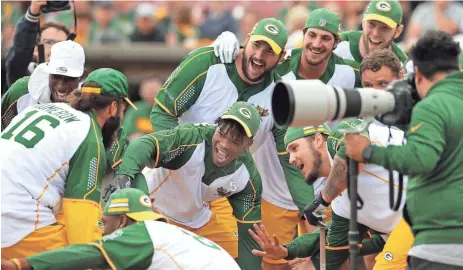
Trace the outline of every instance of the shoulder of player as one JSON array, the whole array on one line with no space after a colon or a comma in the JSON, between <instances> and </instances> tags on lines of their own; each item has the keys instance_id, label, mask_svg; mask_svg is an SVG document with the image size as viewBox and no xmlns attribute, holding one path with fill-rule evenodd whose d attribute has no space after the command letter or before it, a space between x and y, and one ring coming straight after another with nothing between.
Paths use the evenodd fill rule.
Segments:
<instances>
[{"instance_id":1,"label":"shoulder of player","mask_svg":"<svg viewBox=\"0 0 463 270\"><path fill-rule=\"evenodd\" d=\"M392 44L392 48L395 55L399 58L400 62L404 64L408 61L408 57L398 45L394 42Z\"/></svg>"},{"instance_id":2,"label":"shoulder of player","mask_svg":"<svg viewBox=\"0 0 463 270\"><path fill-rule=\"evenodd\" d=\"M352 31L346 31L341 33L340 37L341 41L354 42L358 42L359 38L360 39L362 32L360 31L354 30L350 30Z\"/></svg>"},{"instance_id":3,"label":"shoulder of player","mask_svg":"<svg viewBox=\"0 0 463 270\"><path fill-rule=\"evenodd\" d=\"M361 119L350 119L348 120L344 120L342 121L338 124L331 128L330 136L336 136L338 139L340 136L342 137L345 135L341 133L340 134L339 130L342 129L354 128L362 123L364 121Z\"/></svg>"},{"instance_id":4,"label":"shoulder of player","mask_svg":"<svg viewBox=\"0 0 463 270\"><path fill-rule=\"evenodd\" d=\"M344 65L352 67L355 71L359 71L360 66L358 62L351 60L343 58L342 58L334 53L333 52L334 63L338 65Z\"/></svg>"},{"instance_id":5,"label":"shoulder of player","mask_svg":"<svg viewBox=\"0 0 463 270\"><path fill-rule=\"evenodd\" d=\"M181 67L190 66L194 69L203 69L207 66L208 67L215 64L220 64L220 62L216 56L215 56L213 47L202 47L192 51L182 60Z\"/></svg>"},{"instance_id":6,"label":"shoulder of player","mask_svg":"<svg viewBox=\"0 0 463 270\"><path fill-rule=\"evenodd\" d=\"M275 71L279 76L283 76L287 74L288 72L292 71L293 67L297 66L299 60L302 53L302 48L296 48L285 51L287 52L282 62L279 63L275 69Z\"/></svg>"},{"instance_id":7,"label":"shoulder of player","mask_svg":"<svg viewBox=\"0 0 463 270\"><path fill-rule=\"evenodd\" d=\"M10 87L2 97L2 100L7 99L11 103L15 101L28 93L28 89L29 75L18 80L10 86Z\"/></svg>"}]
</instances>

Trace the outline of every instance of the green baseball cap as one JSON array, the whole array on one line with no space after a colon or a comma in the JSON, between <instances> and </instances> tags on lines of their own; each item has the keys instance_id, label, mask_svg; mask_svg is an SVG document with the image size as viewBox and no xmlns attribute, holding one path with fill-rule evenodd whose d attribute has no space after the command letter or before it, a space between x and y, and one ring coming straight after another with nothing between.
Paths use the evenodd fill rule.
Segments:
<instances>
[{"instance_id":1,"label":"green baseball cap","mask_svg":"<svg viewBox=\"0 0 463 270\"><path fill-rule=\"evenodd\" d=\"M317 126L295 127L289 127L287 131L284 138L285 146L287 148L288 144L300 138L301 138L317 134L318 133L329 135L331 131L331 130L328 125L324 124Z\"/></svg>"},{"instance_id":2,"label":"green baseball cap","mask_svg":"<svg viewBox=\"0 0 463 270\"><path fill-rule=\"evenodd\" d=\"M253 138L257 132L259 128L260 124L260 114L257 108L253 105L249 103L245 102L236 102L229 107L224 113L221 117L221 119L229 119L237 121L243 128L245 130L246 134L249 138Z\"/></svg>"},{"instance_id":3,"label":"green baseball cap","mask_svg":"<svg viewBox=\"0 0 463 270\"><path fill-rule=\"evenodd\" d=\"M288 40L288 33L286 28L284 24L280 20L273 18L266 18L257 22L253 28L250 37L250 41L264 41L268 43L276 54L280 54L285 47Z\"/></svg>"},{"instance_id":4,"label":"green baseball cap","mask_svg":"<svg viewBox=\"0 0 463 270\"><path fill-rule=\"evenodd\" d=\"M306 22L304 29L310 28L314 28L324 30L334 34L336 36L340 36L340 18L338 14L326 8L320 8L312 11L309 16Z\"/></svg>"},{"instance_id":5,"label":"green baseball cap","mask_svg":"<svg viewBox=\"0 0 463 270\"><path fill-rule=\"evenodd\" d=\"M154 220L162 221L167 222L167 219L163 216L152 211L152 204L150 198L144 193L140 190L133 188L125 188L116 191L111 195L108 201L105 206L103 214L107 216L118 215L126 215L133 219L137 221Z\"/></svg>"},{"instance_id":6,"label":"green baseball cap","mask_svg":"<svg viewBox=\"0 0 463 270\"><path fill-rule=\"evenodd\" d=\"M376 20L385 23L388 27L393 28L397 27L397 26L402 24L403 11L401 6L399 2L395 0L378 1L374 0L369 3L364 14L363 21Z\"/></svg>"},{"instance_id":7,"label":"green baseball cap","mask_svg":"<svg viewBox=\"0 0 463 270\"><path fill-rule=\"evenodd\" d=\"M137 110L136 106L129 100L128 95L128 82L124 74L114 69L108 68L100 68L90 73L87 77L84 83L91 82L99 83L100 87L82 87L82 92L87 93L105 94L113 96L119 98L123 98L133 109Z\"/></svg>"}]
</instances>

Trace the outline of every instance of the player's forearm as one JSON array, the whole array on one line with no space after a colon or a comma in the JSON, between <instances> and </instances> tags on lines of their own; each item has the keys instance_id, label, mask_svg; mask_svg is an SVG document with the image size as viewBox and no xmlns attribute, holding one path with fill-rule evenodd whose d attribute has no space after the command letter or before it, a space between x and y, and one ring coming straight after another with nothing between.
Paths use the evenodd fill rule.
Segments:
<instances>
[{"instance_id":1,"label":"player's forearm","mask_svg":"<svg viewBox=\"0 0 463 270\"><path fill-rule=\"evenodd\" d=\"M260 250L260 247L250 235L248 229L255 231L253 227L253 222L248 223L244 223L238 222L238 234L239 238L238 245L238 252L239 254L238 259L238 263L242 270L246 270L261 269L262 257L254 256L251 251L254 249Z\"/></svg>"},{"instance_id":2,"label":"player's forearm","mask_svg":"<svg viewBox=\"0 0 463 270\"><path fill-rule=\"evenodd\" d=\"M288 251L288 256L284 259L291 260L297 258L304 258L315 255L319 250L319 231L318 229L311 233L304 234L300 236L288 244L285 245Z\"/></svg>"},{"instance_id":3,"label":"player's forearm","mask_svg":"<svg viewBox=\"0 0 463 270\"><path fill-rule=\"evenodd\" d=\"M58 249L37 254L27 258L26 259L30 267L21 269L47 270L70 269L68 270L79 269L93 269L97 268L108 269L109 267L103 255L97 247L87 244L70 245L64 248Z\"/></svg>"},{"instance_id":4,"label":"player's forearm","mask_svg":"<svg viewBox=\"0 0 463 270\"><path fill-rule=\"evenodd\" d=\"M136 174L140 173L145 166L154 167L156 166L159 158L158 157L159 143L153 134L149 134L137 139L133 140L126 149L123 157L123 161L120 166L115 175L127 175L133 179L134 179Z\"/></svg>"},{"instance_id":5,"label":"player's forearm","mask_svg":"<svg viewBox=\"0 0 463 270\"><path fill-rule=\"evenodd\" d=\"M150 116L151 123L153 128L153 131L156 132L163 130L170 129L175 127L178 126L178 117L174 116L172 113L168 112L164 109L158 104L155 104L152 109Z\"/></svg>"},{"instance_id":6,"label":"player's forearm","mask_svg":"<svg viewBox=\"0 0 463 270\"><path fill-rule=\"evenodd\" d=\"M347 187L347 174L348 166L346 160L339 157L335 156L331 170L323 190L322 191L322 195L324 200L329 203L342 193Z\"/></svg>"}]
</instances>

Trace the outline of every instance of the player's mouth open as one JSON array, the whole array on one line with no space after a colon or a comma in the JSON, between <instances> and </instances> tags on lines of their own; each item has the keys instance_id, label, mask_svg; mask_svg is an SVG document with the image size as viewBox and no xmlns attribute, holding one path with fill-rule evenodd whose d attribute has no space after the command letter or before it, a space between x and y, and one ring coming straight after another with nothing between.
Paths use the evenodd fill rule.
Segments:
<instances>
[{"instance_id":1,"label":"player's mouth open","mask_svg":"<svg viewBox=\"0 0 463 270\"><path fill-rule=\"evenodd\" d=\"M219 161L222 162L226 161L228 159L229 155L228 153L224 151L219 149L218 147L216 150L216 156Z\"/></svg>"},{"instance_id":2,"label":"player's mouth open","mask_svg":"<svg viewBox=\"0 0 463 270\"><path fill-rule=\"evenodd\" d=\"M264 63L262 63L262 62L255 59L253 59L249 62L251 63L251 67L255 70L259 70L263 68L264 67Z\"/></svg>"},{"instance_id":3,"label":"player's mouth open","mask_svg":"<svg viewBox=\"0 0 463 270\"><path fill-rule=\"evenodd\" d=\"M324 52L322 50L314 49L310 49L310 50L313 54L318 55L322 54Z\"/></svg>"},{"instance_id":4,"label":"player's mouth open","mask_svg":"<svg viewBox=\"0 0 463 270\"><path fill-rule=\"evenodd\" d=\"M373 40L370 38L369 37L369 42L373 45L377 46L381 44L382 42L383 41L379 41Z\"/></svg>"},{"instance_id":5,"label":"player's mouth open","mask_svg":"<svg viewBox=\"0 0 463 270\"><path fill-rule=\"evenodd\" d=\"M303 170L304 166L303 164L298 164L300 165L295 165L295 167L301 171Z\"/></svg>"}]
</instances>

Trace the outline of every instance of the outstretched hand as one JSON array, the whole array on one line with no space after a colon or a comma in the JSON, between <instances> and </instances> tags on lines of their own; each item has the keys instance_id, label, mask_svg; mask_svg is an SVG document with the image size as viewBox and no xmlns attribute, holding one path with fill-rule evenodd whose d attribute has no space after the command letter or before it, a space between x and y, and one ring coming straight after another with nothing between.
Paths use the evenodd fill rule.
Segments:
<instances>
[{"instance_id":1,"label":"outstretched hand","mask_svg":"<svg viewBox=\"0 0 463 270\"><path fill-rule=\"evenodd\" d=\"M256 223L253 226L256 232L255 234L250 228L248 231L251 236L259 245L263 251L256 250L252 250L252 254L256 256L264 257L275 260L282 259L288 256L288 252L286 248L280 244L278 239L275 234L271 239L268 233L263 224L259 227Z\"/></svg>"}]
</instances>

